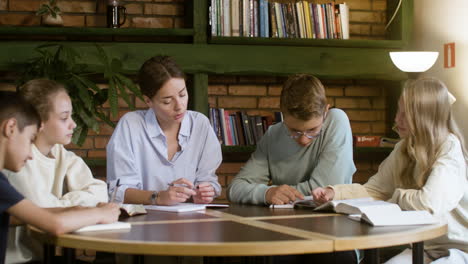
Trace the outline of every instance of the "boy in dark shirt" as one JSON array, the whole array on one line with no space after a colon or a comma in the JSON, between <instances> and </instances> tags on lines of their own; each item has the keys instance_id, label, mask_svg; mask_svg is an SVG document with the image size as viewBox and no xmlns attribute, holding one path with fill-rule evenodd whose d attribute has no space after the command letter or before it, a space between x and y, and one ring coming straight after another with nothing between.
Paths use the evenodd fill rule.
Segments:
<instances>
[{"instance_id":1,"label":"boy in dark shirt","mask_svg":"<svg viewBox=\"0 0 468 264\"><path fill-rule=\"evenodd\" d=\"M94 208L70 207L72 208L41 208L34 205L31 201L27 200L10 185L4 174L0 172L0 263L4 263L8 228L10 217L12 215L12 222L29 224L56 235L72 231L84 226L89 225L103 223L111 223L117 221L120 212L118 204L100 204ZM0 92L0 170L7 169L16 172L20 170L28 160L32 159L31 146L40 124L40 119L38 114L34 108L28 103L23 100L17 93L11 92Z\"/></svg>"}]
</instances>

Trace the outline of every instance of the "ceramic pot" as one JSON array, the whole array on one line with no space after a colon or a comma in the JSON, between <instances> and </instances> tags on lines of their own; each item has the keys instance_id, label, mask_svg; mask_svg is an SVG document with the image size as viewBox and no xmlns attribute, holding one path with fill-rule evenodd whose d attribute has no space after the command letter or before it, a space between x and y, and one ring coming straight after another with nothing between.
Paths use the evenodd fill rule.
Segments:
<instances>
[{"instance_id":1,"label":"ceramic pot","mask_svg":"<svg viewBox=\"0 0 468 264\"><path fill-rule=\"evenodd\" d=\"M54 18L53 16L49 14L42 17L42 24L48 26L53 26L58 27L63 26L63 21L61 16L59 15L58 15Z\"/></svg>"}]
</instances>

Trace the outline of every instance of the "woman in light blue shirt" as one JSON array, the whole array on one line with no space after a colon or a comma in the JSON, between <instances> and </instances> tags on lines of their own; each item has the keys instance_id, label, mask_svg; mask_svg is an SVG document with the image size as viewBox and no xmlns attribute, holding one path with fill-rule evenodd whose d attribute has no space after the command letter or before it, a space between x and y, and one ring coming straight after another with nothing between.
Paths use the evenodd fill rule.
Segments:
<instances>
[{"instance_id":1,"label":"woman in light blue shirt","mask_svg":"<svg viewBox=\"0 0 468 264\"><path fill-rule=\"evenodd\" d=\"M139 72L139 83L145 102L149 106L148 110L135 111L125 114L120 120L107 146L107 181L110 187L108 193L115 197L115 201L127 203L169 205L189 201L197 203L209 203L222 191L215 172L222 160L220 144L210 125L209 120L203 114L187 110L188 94L183 73L171 57L157 56L150 59L143 64Z\"/></svg>"}]
</instances>

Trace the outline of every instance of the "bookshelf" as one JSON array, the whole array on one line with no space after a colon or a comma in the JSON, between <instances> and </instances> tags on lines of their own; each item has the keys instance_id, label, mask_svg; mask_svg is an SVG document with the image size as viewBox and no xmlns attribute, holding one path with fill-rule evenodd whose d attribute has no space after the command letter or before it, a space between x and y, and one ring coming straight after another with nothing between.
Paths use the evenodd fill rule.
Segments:
<instances>
[{"instance_id":1,"label":"bookshelf","mask_svg":"<svg viewBox=\"0 0 468 264\"><path fill-rule=\"evenodd\" d=\"M87 28L65 27L61 28L0 26L0 35L7 38L0 43L0 71L9 71L13 63L23 62L35 56L35 46L51 42L50 36L60 37L59 40L81 50L82 61L92 66L98 64L91 55L94 51L95 42L102 46L109 56L121 59L128 74L134 74L146 59L157 54L163 54L173 56L183 69L192 76L190 81L191 91L191 108L204 113L208 113L208 74L239 75L288 75L298 73L309 73L324 79L363 79L382 80L389 89L389 106L394 106L403 80L407 80L407 75L394 67L388 56L388 51L401 50L408 46L412 32L413 8L413 0L403 0L401 8L388 30L387 40L370 40L352 39L348 40L322 39L251 38L233 37L210 37L208 18L209 0L185 0L186 29L159 29L125 28L118 29L102 28ZM176 37L182 40L173 42L142 41L153 36L160 37ZM388 17L392 14L398 1L387 0ZM227 153L237 151L230 147L222 149ZM388 114L392 120L395 109L389 109ZM33 39L27 38L33 34ZM103 40L99 37L108 37Z\"/></svg>"}]
</instances>

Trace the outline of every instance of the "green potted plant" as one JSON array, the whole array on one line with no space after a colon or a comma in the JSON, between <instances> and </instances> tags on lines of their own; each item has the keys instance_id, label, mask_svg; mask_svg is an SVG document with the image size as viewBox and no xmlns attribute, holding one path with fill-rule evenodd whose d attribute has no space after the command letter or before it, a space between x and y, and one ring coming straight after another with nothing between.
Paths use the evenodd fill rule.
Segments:
<instances>
[{"instance_id":1,"label":"green potted plant","mask_svg":"<svg viewBox=\"0 0 468 264\"><path fill-rule=\"evenodd\" d=\"M42 4L36 13L36 15L42 16L42 24L50 26L61 26L63 25L63 21L61 16L60 15L61 11L59 7L57 5L57 0L48 0L48 2Z\"/></svg>"},{"instance_id":2,"label":"green potted plant","mask_svg":"<svg viewBox=\"0 0 468 264\"><path fill-rule=\"evenodd\" d=\"M99 120L101 120L110 126L115 127L109 116L117 117L118 111L118 97L122 98L132 110L135 108L133 103L130 99L130 93L143 100L142 96L140 91L133 81L124 75L121 61L115 58L109 58L105 52L100 46L96 45L96 56L101 65L97 65L99 70L90 70L87 64L79 63L80 55L75 49L65 44L47 44L36 47L36 50L39 55L24 63L15 65L21 73L21 77L18 81L18 86L32 79L45 78L57 81L63 84L67 89L72 100L73 110L73 118L77 124L72 140L76 144L81 145L85 140L88 133L89 129L99 132ZM108 88L100 89L95 81L96 79L108 84ZM110 115L101 106L108 100L110 107Z\"/></svg>"}]
</instances>

